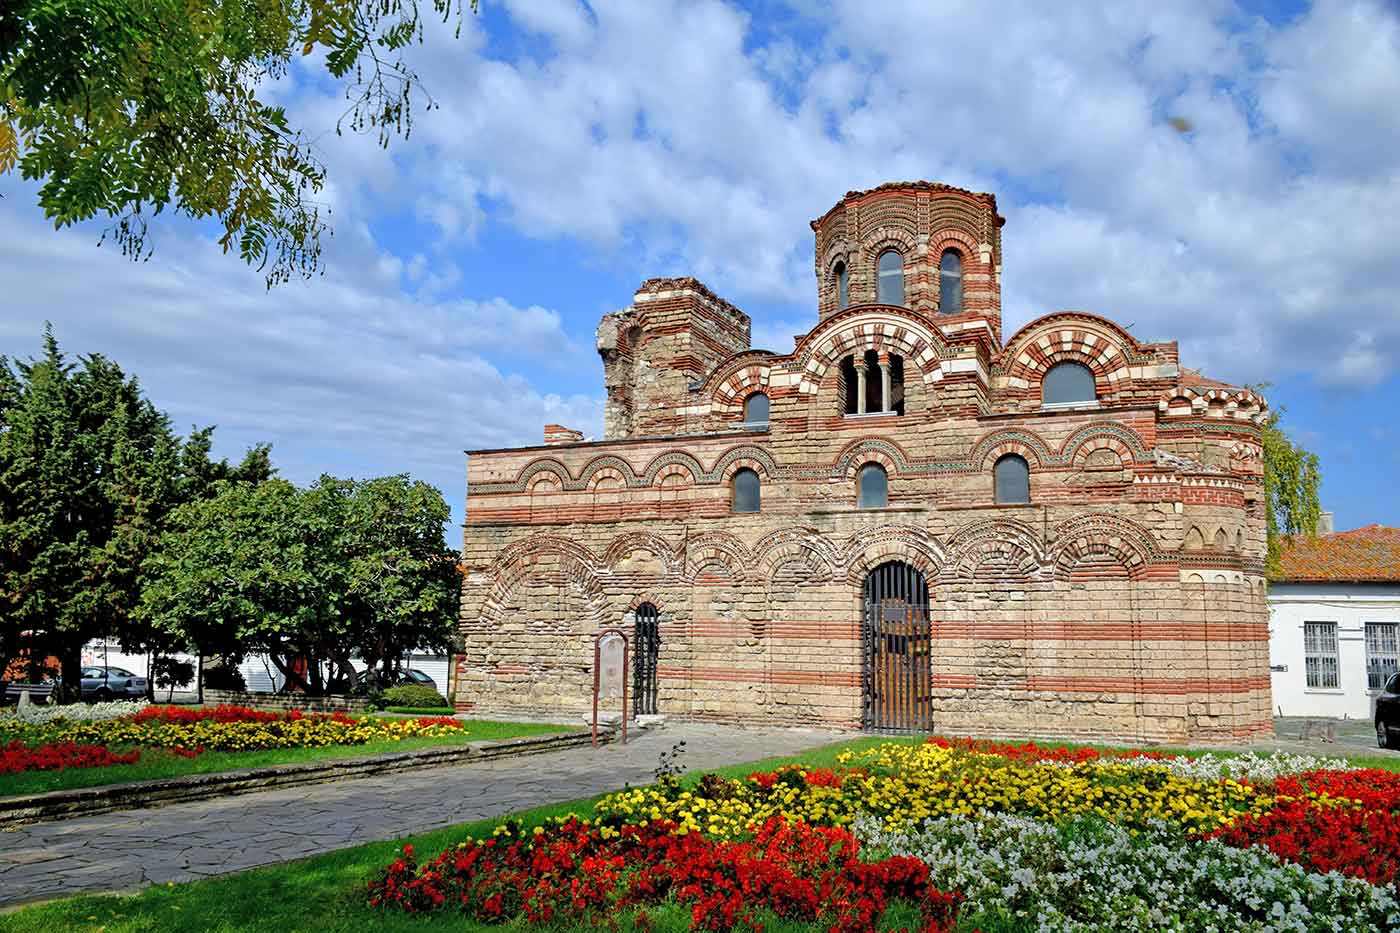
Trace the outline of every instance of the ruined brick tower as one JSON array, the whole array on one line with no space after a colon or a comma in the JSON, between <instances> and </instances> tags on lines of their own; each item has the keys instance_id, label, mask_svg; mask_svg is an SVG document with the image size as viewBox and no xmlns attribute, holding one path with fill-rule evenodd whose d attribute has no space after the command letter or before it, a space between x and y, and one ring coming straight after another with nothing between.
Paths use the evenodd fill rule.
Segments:
<instances>
[{"instance_id":1,"label":"ruined brick tower","mask_svg":"<svg viewBox=\"0 0 1400 933\"><path fill-rule=\"evenodd\" d=\"M692 278L647 280L626 309L604 317L597 331L607 397L603 441L551 424L541 447L470 452L461 635L452 693L458 707L488 713L585 711L590 703L593 634L617 626L634 635L633 686L642 709L684 718L855 726L881 730L1152 739L1239 738L1271 732L1259 428L1265 400L1180 367L1175 343L1143 343L1106 318L1071 310L1048 314L1003 340L1000 302L1001 220L993 196L917 181L850 193L814 223L818 324L787 353L750 349L750 318Z\"/></svg>"}]
</instances>

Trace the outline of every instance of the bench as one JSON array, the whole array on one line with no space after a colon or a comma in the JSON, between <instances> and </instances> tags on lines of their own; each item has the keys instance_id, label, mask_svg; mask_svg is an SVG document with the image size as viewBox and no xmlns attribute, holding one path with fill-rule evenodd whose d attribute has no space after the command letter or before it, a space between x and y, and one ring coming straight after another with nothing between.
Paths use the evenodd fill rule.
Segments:
<instances>
[{"instance_id":1,"label":"bench","mask_svg":"<svg viewBox=\"0 0 1400 933\"><path fill-rule=\"evenodd\" d=\"M17 704L24 693L28 691L29 699L35 703L47 703L54 689L53 684L41 684L7 683L5 687L4 704Z\"/></svg>"}]
</instances>

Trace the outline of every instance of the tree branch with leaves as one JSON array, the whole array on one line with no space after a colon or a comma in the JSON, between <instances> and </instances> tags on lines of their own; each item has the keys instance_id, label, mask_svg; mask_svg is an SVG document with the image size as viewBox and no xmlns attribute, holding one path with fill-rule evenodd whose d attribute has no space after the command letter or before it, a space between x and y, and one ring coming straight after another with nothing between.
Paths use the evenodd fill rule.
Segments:
<instances>
[{"instance_id":1,"label":"tree branch with leaves","mask_svg":"<svg viewBox=\"0 0 1400 933\"><path fill-rule=\"evenodd\" d=\"M192 220L214 219L222 228L219 244L264 272L268 287L319 271L328 211L316 199L326 180L326 169L301 129L292 126L284 108L267 101L271 85L286 78L295 59L321 54L330 77L343 84L347 105L336 131L375 132L381 145L410 133L420 80L403 53L424 39L425 14L461 26L462 0L395 0L20 0L0 5L0 171L40 182L38 204L58 228L104 216L109 222L106 234L131 258L149 258L153 250L148 219L169 209Z\"/></svg>"}]
</instances>

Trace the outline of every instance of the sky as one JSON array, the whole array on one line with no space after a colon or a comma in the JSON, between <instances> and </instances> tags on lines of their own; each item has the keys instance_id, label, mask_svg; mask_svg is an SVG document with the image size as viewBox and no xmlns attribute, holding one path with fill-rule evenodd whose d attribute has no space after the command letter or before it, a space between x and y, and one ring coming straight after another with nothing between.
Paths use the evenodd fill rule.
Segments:
<instances>
[{"instance_id":1,"label":"sky","mask_svg":"<svg viewBox=\"0 0 1400 933\"><path fill-rule=\"evenodd\" d=\"M603 390L593 330L649 276L694 275L753 316L755 345L783 352L816 321L811 221L848 192L892 180L927 179L995 193L1004 217L1003 330L1060 309L1088 310L1119 321L1141 340L1179 339L1182 363L1234 384L1265 382L1291 436L1321 457L1323 502L1340 528L1400 523L1400 250L1400 5L1384 2L1138 4L799 0L742 4L712 0L485 0L459 32L435 27L407 55L438 107L416 113L412 135L382 148L374 136L335 132L346 102L313 58L298 60L287 79L269 90L313 142L330 175L320 199L331 212L323 275L266 290L262 275L219 251L210 228L172 220L154 226L154 256L137 263L98 243L101 223L56 232L37 207L32 184L0 175L0 356L35 355L46 320L68 354L103 352L134 374L181 431L214 423L217 453L236 459L253 442L270 442L281 474L295 481L406 472L440 487L461 523L466 449L538 444L547 421L601 435Z\"/></svg>"}]
</instances>

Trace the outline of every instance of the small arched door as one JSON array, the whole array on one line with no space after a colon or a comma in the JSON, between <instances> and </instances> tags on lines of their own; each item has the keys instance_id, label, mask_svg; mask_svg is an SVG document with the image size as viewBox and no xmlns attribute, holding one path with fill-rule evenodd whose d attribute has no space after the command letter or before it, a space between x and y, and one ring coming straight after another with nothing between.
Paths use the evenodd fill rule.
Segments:
<instances>
[{"instance_id":1,"label":"small arched door","mask_svg":"<svg viewBox=\"0 0 1400 933\"><path fill-rule=\"evenodd\" d=\"M651 602L638 605L634 613L634 628L632 644L633 660L633 710L636 715L657 714L657 667L660 645L659 612Z\"/></svg>"},{"instance_id":2,"label":"small arched door","mask_svg":"<svg viewBox=\"0 0 1400 933\"><path fill-rule=\"evenodd\" d=\"M916 568L903 562L891 561L872 568L865 581L863 592L863 646L864 650L862 722L865 729L882 732L926 732L932 730L931 631L929 616L929 593L925 576Z\"/></svg>"}]
</instances>

